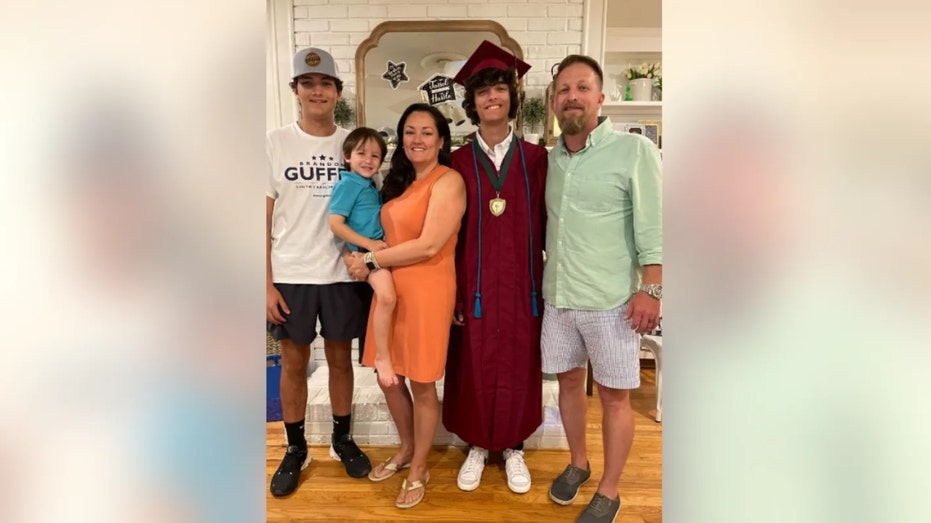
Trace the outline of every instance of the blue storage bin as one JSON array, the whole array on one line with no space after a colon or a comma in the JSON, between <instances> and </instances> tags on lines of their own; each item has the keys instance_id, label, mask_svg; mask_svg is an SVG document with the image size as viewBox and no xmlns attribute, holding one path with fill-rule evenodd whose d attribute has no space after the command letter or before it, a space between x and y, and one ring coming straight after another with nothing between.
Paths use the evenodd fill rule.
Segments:
<instances>
[{"instance_id":1,"label":"blue storage bin","mask_svg":"<svg viewBox=\"0 0 931 523\"><path fill-rule=\"evenodd\" d=\"M266 422L281 421L283 417L280 394L281 369L280 362L281 355L267 355L266 370L266 396L267 400L266 407Z\"/></svg>"}]
</instances>

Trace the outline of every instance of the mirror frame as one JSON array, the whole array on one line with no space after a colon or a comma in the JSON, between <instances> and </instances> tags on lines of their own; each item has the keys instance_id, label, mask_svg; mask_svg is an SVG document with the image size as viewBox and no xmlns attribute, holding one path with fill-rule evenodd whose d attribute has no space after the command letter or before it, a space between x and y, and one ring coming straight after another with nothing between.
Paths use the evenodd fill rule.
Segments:
<instances>
[{"instance_id":1,"label":"mirror frame","mask_svg":"<svg viewBox=\"0 0 931 523\"><path fill-rule=\"evenodd\" d=\"M545 146L551 147L556 145L558 137L554 135L555 131L555 113L552 107L552 102L555 95L555 82L551 81L547 86L544 92L545 104L544 131Z\"/></svg>"},{"instance_id":2,"label":"mirror frame","mask_svg":"<svg viewBox=\"0 0 931 523\"><path fill-rule=\"evenodd\" d=\"M524 60L523 50L517 41L510 37L505 28L497 22L490 20L451 20L449 21L394 21L382 22L374 28L368 38L359 44L355 56L356 78L356 123L359 128L365 125L365 57L368 52L379 45L380 40L385 34L397 32L492 32L501 40L501 46L509 50L519 59ZM518 92L523 92L523 78L518 85Z\"/></svg>"}]
</instances>

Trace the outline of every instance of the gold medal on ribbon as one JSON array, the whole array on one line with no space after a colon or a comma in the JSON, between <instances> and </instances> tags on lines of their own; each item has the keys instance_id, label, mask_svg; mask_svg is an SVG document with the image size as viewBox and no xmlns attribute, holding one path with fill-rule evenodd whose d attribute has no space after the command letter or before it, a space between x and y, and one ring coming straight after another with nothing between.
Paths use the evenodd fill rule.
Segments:
<instances>
[{"instance_id":1,"label":"gold medal on ribbon","mask_svg":"<svg viewBox=\"0 0 931 523\"><path fill-rule=\"evenodd\" d=\"M489 209L492 215L496 217L500 216L506 211L506 200L500 197L503 186L518 140L515 136L511 142L507 152L503 160L500 172L496 172L490 163L486 155L479 149L478 140L473 140L472 144L473 150L473 158L478 158L496 193L496 197L489 200Z\"/></svg>"},{"instance_id":2,"label":"gold medal on ribbon","mask_svg":"<svg viewBox=\"0 0 931 523\"><path fill-rule=\"evenodd\" d=\"M499 216L503 214L506 208L506 200L497 197L490 200L489 205L490 212L495 216Z\"/></svg>"}]
</instances>

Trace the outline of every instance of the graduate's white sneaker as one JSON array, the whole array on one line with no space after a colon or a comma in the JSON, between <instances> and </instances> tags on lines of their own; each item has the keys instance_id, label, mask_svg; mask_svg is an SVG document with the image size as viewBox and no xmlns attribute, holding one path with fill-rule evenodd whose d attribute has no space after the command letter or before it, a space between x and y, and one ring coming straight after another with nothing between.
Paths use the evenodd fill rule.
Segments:
<instances>
[{"instance_id":1,"label":"graduate's white sneaker","mask_svg":"<svg viewBox=\"0 0 931 523\"><path fill-rule=\"evenodd\" d=\"M524 459L524 454L522 450L506 449L503 452L505 460L505 465L508 481L508 486L511 491L515 493L522 494L529 491L531 487L531 479L530 474Z\"/></svg>"},{"instance_id":2,"label":"graduate's white sneaker","mask_svg":"<svg viewBox=\"0 0 931 523\"><path fill-rule=\"evenodd\" d=\"M457 482L458 487L464 491L473 491L479 486L484 468L488 458L488 450L477 447L472 447L465 461L461 467L458 475Z\"/></svg>"}]
</instances>

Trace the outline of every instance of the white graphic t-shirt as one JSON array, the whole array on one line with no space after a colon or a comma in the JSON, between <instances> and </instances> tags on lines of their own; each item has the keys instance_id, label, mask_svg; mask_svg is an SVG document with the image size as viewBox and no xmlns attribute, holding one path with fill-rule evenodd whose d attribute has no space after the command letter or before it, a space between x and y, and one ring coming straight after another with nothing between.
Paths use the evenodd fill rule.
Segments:
<instances>
[{"instance_id":1,"label":"white graphic t-shirt","mask_svg":"<svg viewBox=\"0 0 931 523\"><path fill-rule=\"evenodd\" d=\"M342 163L342 145L349 131L339 128L329 137L317 137L307 134L295 123L267 132L266 150L268 166L267 196L275 200L271 236L271 264L274 283L309 284L326 284L352 281L340 257L344 242L333 235L329 226L329 204L333 187L339 179L340 167Z\"/></svg>"}]
</instances>

